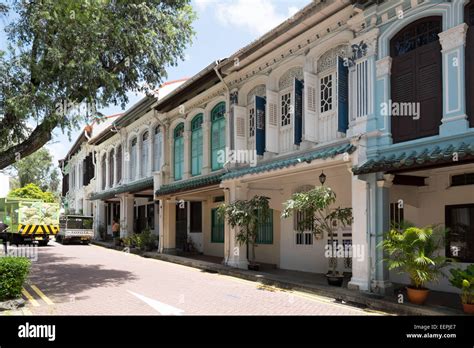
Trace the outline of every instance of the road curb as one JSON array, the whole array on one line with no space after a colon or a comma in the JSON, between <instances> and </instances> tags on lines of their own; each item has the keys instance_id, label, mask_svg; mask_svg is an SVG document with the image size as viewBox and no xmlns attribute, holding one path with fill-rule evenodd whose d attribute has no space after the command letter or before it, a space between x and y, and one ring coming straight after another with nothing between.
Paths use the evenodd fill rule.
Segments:
<instances>
[{"instance_id":1,"label":"road curb","mask_svg":"<svg viewBox=\"0 0 474 348\"><path fill-rule=\"evenodd\" d=\"M12 310L16 310L20 308L25 306L26 301L25 300L21 298L16 298L18 299L13 299L4 301L0 301L0 312L5 311Z\"/></svg>"},{"instance_id":2,"label":"road curb","mask_svg":"<svg viewBox=\"0 0 474 348\"><path fill-rule=\"evenodd\" d=\"M465 315L461 312L450 308L438 306L423 307L408 303L401 304L387 300L376 295L343 288L337 288L323 285L313 284L310 285L297 282L279 279L278 275L274 275L265 273L246 270L199 260L190 259L185 257L167 254L160 254L156 252L140 252L141 256L191 267L205 271L230 276L261 283L265 285L272 286L287 290L296 290L304 292L323 296L365 307L374 310L386 312L391 314L425 316L456 315ZM123 248L112 246L106 243L97 241L92 241L93 244L116 250L122 251Z\"/></svg>"}]
</instances>

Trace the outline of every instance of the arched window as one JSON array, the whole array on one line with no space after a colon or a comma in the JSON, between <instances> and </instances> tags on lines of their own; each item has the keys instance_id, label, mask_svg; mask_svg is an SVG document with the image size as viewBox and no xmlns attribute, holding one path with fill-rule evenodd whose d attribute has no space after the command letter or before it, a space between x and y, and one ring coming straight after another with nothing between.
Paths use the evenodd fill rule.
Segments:
<instances>
[{"instance_id":1,"label":"arched window","mask_svg":"<svg viewBox=\"0 0 474 348\"><path fill-rule=\"evenodd\" d=\"M137 172L137 139L136 137L131 140L130 153L130 180L134 180L136 178Z\"/></svg>"},{"instance_id":2,"label":"arched window","mask_svg":"<svg viewBox=\"0 0 474 348\"><path fill-rule=\"evenodd\" d=\"M388 113L391 117L391 132L394 143L406 141L438 134L442 116L442 82L441 49L438 35L442 27L442 17L426 17L412 23L400 31L390 42L390 51L392 59L391 84L391 97L392 105L388 105Z\"/></svg>"},{"instance_id":3,"label":"arched window","mask_svg":"<svg viewBox=\"0 0 474 348\"><path fill-rule=\"evenodd\" d=\"M146 177L148 173L149 163L149 132L147 131L143 133L142 137L141 158L141 173L142 177Z\"/></svg>"},{"instance_id":4,"label":"arched window","mask_svg":"<svg viewBox=\"0 0 474 348\"><path fill-rule=\"evenodd\" d=\"M119 183L122 179L122 148L120 144L117 148L116 159L116 168L117 166L116 175L116 182Z\"/></svg>"},{"instance_id":5,"label":"arched window","mask_svg":"<svg viewBox=\"0 0 474 348\"><path fill-rule=\"evenodd\" d=\"M348 69L344 63L344 58L349 57L348 46L344 45L340 45L327 51L320 56L317 62L317 74L316 86L308 85L308 110L316 112L318 119L318 127L316 137L320 142L326 142L342 136L341 133L346 133L348 122ZM316 90L320 91L316 98ZM362 81L363 77L358 80Z\"/></svg>"},{"instance_id":6,"label":"arched window","mask_svg":"<svg viewBox=\"0 0 474 348\"><path fill-rule=\"evenodd\" d=\"M224 102L221 102L212 109L211 114L211 164L212 170L217 170L222 168L226 158L225 153L226 138L225 117L226 107Z\"/></svg>"},{"instance_id":7,"label":"arched window","mask_svg":"<svg viewBox=\"0 0 474 348\"><path fill-rule=\"evenodd\" d=\"M102 157L101 164L102 175L101 176L101 184L102 190L105 190L106 186L106 155L105 153Z\"/></svg>"},{"instance_id":8,"label":"arched window","mask_svg":"<svg viewBox=\"0 0 474 348\"><path fill-rule=\"evenodd\" d=\"M203 151L203 137L202 132L203 114L197 114L191 122L191 133L192 131L191 140L191 175L195 176L201 174L202 161Z\"/></svg>"},{"instance_id":9,"label":"arched window","mask_svg":"<svg viewBox=\"0 0 474 348\"><path fill-rule=\"evenodd\" d=\"M154 170L158 172L161 168L162 162L161 164L162 152L162 138L163 140L161 128L159 125L155 127L154 132Z\"/></svg>"},{"instance_id":10,"label":"arched window","mask_svg":"<svg viewBox=\"0 0 474 348\"><path fill-rule=\"evenodd\" d=\"M114 149L112 149L109 154L108 165L109 163L109 187L113 187L114 185L114 159L115 153Z\"/></svg>"},{"instance_id":11,"label":"arched window","mask_svg":"<svg viewBox=\"0 0 474 348\"><path fill-rule=\"evenodd\" d=\"M474 1L471 0L465 7L465 21L468 26L468 29L466 39L465 60L466 64L465 82L466 86L466 114L468 115L470 127L474 127L474 59Z\"/></svg>"},{"instance_id":12,"label":"arched window","mask_svg":"<svg viewBox=\"0 0 474 348\"><path fill-rule=\"evenodd\" d=\"M184 123L179 123L181 124L177 125L174 131L174 180L178 180L182 179L184 163Z\"/></svg>"}]
</instances>

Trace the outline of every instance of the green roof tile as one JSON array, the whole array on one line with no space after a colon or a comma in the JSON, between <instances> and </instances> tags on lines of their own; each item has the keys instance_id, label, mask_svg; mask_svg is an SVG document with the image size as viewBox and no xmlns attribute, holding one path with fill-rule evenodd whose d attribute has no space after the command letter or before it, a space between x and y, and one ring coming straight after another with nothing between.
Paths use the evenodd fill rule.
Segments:
<instances>
[{"instance_id":1,"label":"green roof tile","mask_svg":"<svg viewBox=\"0 0 474 348\"><path fill-rule=\"evenodd\" d=\"M212 185L217 184L221 182L221 178L224 173L220 172L220 173L193 178L185 180L182 180L161 186L155 193L157 196L161 196L167 194L184 191L185 190L189 190Z\"/></svg>"},{"instance_id":2,"label":"green roof tile","mask_svg":"<svg viewBox=\"0 0 474 348\"><path fill-rule=\"evenodd\" d=\"M318 159L323 159L335 157L337 155L345 153L350 154L355 151L356 147L348 143L346 144L323 148L302 153L294 154L289 157L280 158L269 161L265 163L261 163L253 167L249 166L237 169L225 174L222 178L222 180L227 180L251 174L261 173L297 165L298 164L306 161L310 161Z\"/></svg>"},{"instance_id":3,"label":"green roof tile","mask_svg":"<svg viewBox=\"0 0 474 348\"><path fill-rule=\"evenodd\" d=\"M118 187L110 189L91 195L90 200L107 199L115 197L117 194L130 192L131 193L135 192L152 187L153 187L153 177L146 177L148 178L141 179L130 183L124 184Z\"/></svg>"},{"instance_id":4,"label":"green roof tile","mask_svg":"<svg viewBox=\"0 0 474 348\"><path fill-rule=\"evenodd\" d=\"M382 156L369 160L361 166L352 169L355 175L379 172L384 172L396 170L422 168L427 166L449 164L453 164L453 154L457 153L460 162L474 159L474 142L462 142L457 144L450 144L443 146L436 146L432 148L426 147L411 151L403 152L399 155L394 154Z\"/></svg>"}]
</instances>

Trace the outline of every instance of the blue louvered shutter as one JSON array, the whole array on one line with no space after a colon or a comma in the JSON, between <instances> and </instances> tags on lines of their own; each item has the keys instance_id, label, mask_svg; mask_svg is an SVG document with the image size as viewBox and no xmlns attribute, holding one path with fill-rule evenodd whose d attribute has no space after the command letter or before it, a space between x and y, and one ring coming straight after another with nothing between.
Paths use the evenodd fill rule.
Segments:
<instances>
[{"instance_id":1,"label":"blue louvered shutter","mask_svg":"<svg viewBox=\"0 0 474 348\"><path fill-rule=\"evenodd\" d=\"M265 117L266 101L263 97L255 96L256 120L256 149L257 155L263 155L265 150Z\"/></svg>"},{"instance_id":2,"label":"blue louvered shutter","mask_svg":"<svg viewBox=\"0 0 474 348\"><path fill-rule=\"evenodd\" d=\"M302 140L302 134L303 112L303 81L296 79L295 78L294 89L294 144L299 145Z\"/></svg>"},{"instance_id":3,"label":"blue louvered shutter","mask_svg":"<svg viewBox=\"0 0 474 348\"><path fill-rule=\"evenodd\" d=\"M338 57L338 82L337 86L338 90L338 132L346 133L348 126L348 67L344 65L344 60L340 57Z\"/></svg>"}]
</instances>

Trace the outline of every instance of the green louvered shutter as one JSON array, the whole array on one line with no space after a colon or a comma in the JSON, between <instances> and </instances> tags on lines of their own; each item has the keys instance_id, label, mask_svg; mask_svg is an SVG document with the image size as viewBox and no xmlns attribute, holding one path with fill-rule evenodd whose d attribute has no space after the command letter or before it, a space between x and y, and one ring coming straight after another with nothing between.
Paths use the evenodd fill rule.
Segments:
<instances>
[{"instance_id":1,"label":"green louvered shutter","mask_svg":"<svg viewBox=\"0 0 474 348\"><path fill-rule=\"evenodd\" d=\"M202 126L203 118L202 114L198 114L200 115L195 116L191 124L191 129L192 133L191 140L191 172L192 176L200 175L201 173L202 163L203 147Z\"/></svg>"}]
</instances>

